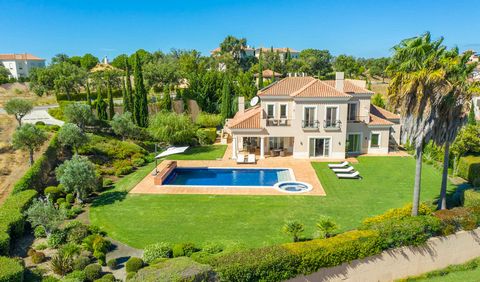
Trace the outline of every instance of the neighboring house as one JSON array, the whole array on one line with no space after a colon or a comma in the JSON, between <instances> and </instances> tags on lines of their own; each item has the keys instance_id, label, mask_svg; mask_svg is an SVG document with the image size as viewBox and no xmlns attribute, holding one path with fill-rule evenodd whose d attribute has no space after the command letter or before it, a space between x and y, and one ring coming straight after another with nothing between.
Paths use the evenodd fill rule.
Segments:
<instances>
[{"instance_id":1,"label":"neighboring house","mask_svg":"<svg viewBox=\"0 0 480 282\"><path fill-rule=\"evenodd\" d=\"M281 78L283 74L275 72L271 70L267 69L262 71L262 78L264 79L273 80L274 77L276 80ZM259 81L259 73L255 73L254 76L256 79L256 85L258 85Z\"/></svg>"},{"instance_id":2,"label":"neighboring house","mask_svg":"<svg viewBox=\"0 0 480 282\"><path fill-rule=\"evenodd\" d=\"M16 79L24 77L28 77L31 69L34 68L40 68L45 67L45 60L30 54L24 53L26 54L0 54L0 63L10 72L10 76Z\"/></svg>"},{"instance_id":3,"label":"neighboring house","mask_svg":"<svg viewBox=\"0 0 480 282\"><path fill-rule=\"evenodd\" d=\"M243 52L242 58L255 57L259 58L260 54L260 50L264 55L267 52L271 52L272 48L253 48L247 45L244 49L244 54ZM273 51L279 54L281 61L284 61L288 52L290 52L291 59L292 58L298 58L300 53L300 52L293 49L287 48L273 48ZM221 49L218 47L211 51L211 55L214 56L220 53Z\"/></svg>"},{"instance_id":4,"label":"neighboring house","mask_svg":"<svg viewBox=\"0 0 480 282\"><path fill-rule=\"evenodd\" d=\"M243 49L244 53L240 55L243 60L243 58L254 57L255 55L255 49L250 47L251 46L247 46ZM212 56L216 56L216 55L220 54L222 48L218 47L214 49L210 51L210 52Z\"/></svg>"},{"instance_id":5,"label":"neighboring house","mask_svg":"<svg viewBox=\"0 0 480 282\"><path fill-rule=\"evenodd\" d=\"M335 80L322 81L311 77L288 77L274 83L258 92L260 103L246 110L242 96L239 100L238 111L234 118L227 121L225 130L231 134L233 138L232 158L236 158L239 151L256 151L263 159L266 153L272 155L276 153L291 154L296 158L323 158L342 159L351 154L375 153L384 154L396 149L400 139L400 116L375 106L370 103L373 92L365 88L365 82L356 80L344 80L344 73L337 73Z\"/></svg>"}]
</instances>

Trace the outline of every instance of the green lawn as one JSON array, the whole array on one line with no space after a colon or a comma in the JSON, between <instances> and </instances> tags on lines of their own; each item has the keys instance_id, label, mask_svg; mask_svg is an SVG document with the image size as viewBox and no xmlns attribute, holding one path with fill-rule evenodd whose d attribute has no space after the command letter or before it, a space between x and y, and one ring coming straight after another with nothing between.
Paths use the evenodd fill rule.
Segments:
<instances>
[{"instance_id":1,"label":"green lawn","mask_svg":"<svg viewBox=\"0 0 480 282\"><path fill-rule=\"evenodd\" d=\"M420 276L411 278L398 280L398 282L414 282L412 281L421 282L455 282L459 281L466 282L476 282L480 281L480 258L476 258L466 263L458 265L452 265L440 270L434 271L424 274Z\"/></svg>"},{"instance_id":2,"label":"green lawn","mask_svg":"<svg viewBox=\"0 0 480 282\"><path fill-rule=\"evenodd\" d=\"M222 158L226 150L227 145L211 145L207 146L203 146L193 147L187 149L185 153L168 156L167 159L172 160L190 160L194 159L199 160L215 160L219 158Z\"/></svg>"},{"instance_id":3,"label":"green lawn","mask_svg":"<svg viewBox=\"0 0 480 282\"><path fill-rule=\"evenodd\" d=\"M282 224L289 219L297 219L306 225L306 236L313 236L315 222L320 215L327 215L333 218L339 223L343 230L355 228L363 218L382 213L390 208L402 206L411 201L415 163L412 157L359 157L360 163L354 166L363 176L364 180L338 180L325 163L312 163L327 194L327 197L305 196L225 196L203 195L128 195L125 191L129 190L153 168L144 168L124 178L118 182L114 191L103 195L93 204L90 214L91 221L105 230L114 238L135 247L141 248L148 244L158 242L193 242L199 244L212 241L221 242L227 245L241 245L253 247L285 242L290 239L281 232ZM437 196L441 180L440 172L429 165L424 165L422 181L422 200L432 200Z\"/></svg>"}]
</instances>

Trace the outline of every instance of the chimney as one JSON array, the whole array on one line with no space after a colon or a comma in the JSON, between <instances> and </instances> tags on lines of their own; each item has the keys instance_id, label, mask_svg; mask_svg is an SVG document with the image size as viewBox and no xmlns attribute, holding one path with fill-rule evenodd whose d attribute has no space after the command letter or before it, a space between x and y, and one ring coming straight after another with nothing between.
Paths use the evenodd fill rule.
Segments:
<instances>
[{"instance_id":1,"label":"chimney","mask_svg":"<svg viewBox=\"0 0 480 282\"><path fill-rule=\"evenodd\" d=\"M336 72L335 77L335 86L336 90L343 92L344 90L344 72Z\"/></svg>"},{"instance_id":2,"label":"chimney","mask_svg":"<svg viewBox=\"0 0 480 282\"><path fill-rule=\"evenodd\" d=\"M245 111L245 101L243 96L239 96L241 97L238 97L238 110L241 114L242 113Z\"/></svg>"}]
</instances>

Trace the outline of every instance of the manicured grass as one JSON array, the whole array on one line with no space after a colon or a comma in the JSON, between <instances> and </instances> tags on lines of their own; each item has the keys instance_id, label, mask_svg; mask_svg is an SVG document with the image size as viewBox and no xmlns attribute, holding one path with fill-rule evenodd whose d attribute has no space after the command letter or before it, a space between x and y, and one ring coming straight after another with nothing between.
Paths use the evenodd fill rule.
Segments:
<instances>
[{"instance_id":1,"label":"manicured grass","mask_svg":"<svg viewBox=\"0 0 480 282\"><path fill-rule=\"evenodd\" d=\"M199 160L215 160L223 157L227 147L227 145L209 145L207 146L202 146L192 147L188 149L183 153L169 156L167 159L172 160L190 160L194 159Z\"/></svg>"},{"instance_id":2,"label":"manicured grass","mask_svg":"<svg viewBox=\"0 0 480 282\"><path fill-rule=\"evenodd\" d=\"M463 264L457 265L452 265L446 268L439 270L427 273L418 277L399 280L397 281L408 282L418 281L427 282L455 282L459 281L466 282L474 282L479 281L480 273L480 257Z\"/></svg>"},{"instance_id":3,"label":"manicured grass","mask_svg":"<svg viewBox=\"0 0 480 282\"><path fill-rule=\"evenodd\" d=\"M352 229L358 226L365 217L382 213L390 208L399 207L411 202L415 163L412 157L359 157L360 163L353 166L363 175L364 180L338 180L325 163L312 163L327 194L327 197L305 196L225 196L203 195L126 195L126 191L133 187L135 183L149 172L140 170L118 182L115 192L107 193L95 202L90 213L92 223L100 226L114 238L135 247L141 248L154 242L192 242L199 244L212 241L232 245L238 244L250 247L267 245L290 241L289 237L282 233L281 228L286 220L296 219L306 225L305 236L310 237L315 233L314 224L321 214L330 216L340 224L342 230ZM429 165L424 165L422 181L422 200L432 200L437 196L441 180L440 172Z\"/></svg>"}]
</instances>

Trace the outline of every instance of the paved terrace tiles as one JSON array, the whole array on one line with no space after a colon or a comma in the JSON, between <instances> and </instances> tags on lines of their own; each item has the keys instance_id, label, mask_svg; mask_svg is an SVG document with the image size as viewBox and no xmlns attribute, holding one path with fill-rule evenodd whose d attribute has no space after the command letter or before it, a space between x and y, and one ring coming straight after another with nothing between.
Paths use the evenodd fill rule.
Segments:
<instances>
[{"instance_id":1,"label":"paved terrace tiles","mask_svg":"<svg viewBox=\"0 0 480 282\"><path fill-rule=\"evenodd\" d=\"M291 168L297 181L305 182L311 184L313 189L311 191L303 193L287 193L279 191L273 188L260 188L238 187L228 186L230 187L209 187L175 186L159 186L154 185L154 181L151 173L147 176L129 192L133 194L199 194L222 195L295 195L325 196L326 194L318 178L316 173L311 164L311 160L301 160L290 157L278 157L276 158L269 158L262 160L258 160L257 164L244 164L238 165L234 160L185 160L177 161L178 167L225 167L246 168L250 167L257 168ZM160 171L166 163L163 161L158 167Z\"/></svg>"}]
</instances>

